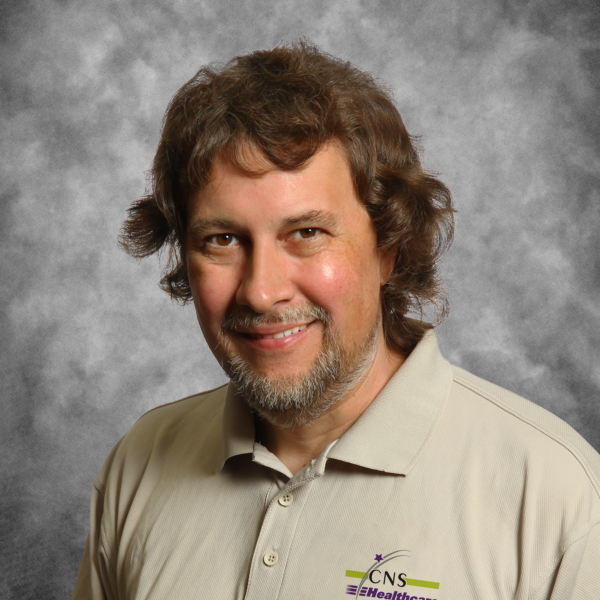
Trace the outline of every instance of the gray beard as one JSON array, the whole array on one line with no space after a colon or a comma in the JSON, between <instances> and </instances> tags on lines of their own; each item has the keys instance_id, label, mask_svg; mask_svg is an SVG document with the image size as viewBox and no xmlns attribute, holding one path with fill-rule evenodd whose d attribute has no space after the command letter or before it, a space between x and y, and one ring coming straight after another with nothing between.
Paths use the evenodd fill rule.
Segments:
<instances>
[{"instance_id":1,"label":"gray beard","mask_svg":"<svg viewBox=\"0 0 600 600\"><path fill-rule=\"evenodd\" d=\"M319 307L314 308L307 318L317 318L324 322L324 344L307 373L287 377L273 378L257 372L239 355L231 357L232 349L225 335L221 341L230 357L224 364L223 368L239 394L255 412L274 425L283 428L295 428L315 421L344 396L353 390L368 372L374 360L378 347L381 315L379 311L376 321L362 344L357 348L346 350L332 331L329 315ZM306 316L287 317L289 313L281 316L281 322L300 320ZM255 318L242 321L245 326L257 325L261 322ZM242 324L241 320L230 319L238 325Z\"/></svg>"}]
</instances>

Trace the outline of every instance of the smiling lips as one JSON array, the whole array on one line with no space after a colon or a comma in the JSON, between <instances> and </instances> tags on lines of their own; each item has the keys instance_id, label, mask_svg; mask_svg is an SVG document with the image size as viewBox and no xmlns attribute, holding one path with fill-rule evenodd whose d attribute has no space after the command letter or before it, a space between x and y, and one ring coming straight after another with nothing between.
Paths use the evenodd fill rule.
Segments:
<instances>
[{"instance_id":1,"label":"smiling lips","mask_svg":"<svg viewBox=\"0 0 600 600\"><path fill-rule=\"evenodd\" d=\"M249 334L252 338L257 339L264 339L269 338L276 339L289 336L295 334L304 329L309 325L305 323L305 325L294 327L290 329L270 335Z\"/></svg>"},{"instance_id":2,"label":"smiling lips","mask_svg":"<svg viewBox=\"0 0 600 600\"><path fill-rule=\"evenodd\" d=\"M238 332L248 336L253 339L277 339L290 336L295 334L307 328L311 323L306 323L304 324L295 326L285 330L272 333L268 334L262 334L250 331L247 332L243 331Z\"/></svg>"}]
</instances>

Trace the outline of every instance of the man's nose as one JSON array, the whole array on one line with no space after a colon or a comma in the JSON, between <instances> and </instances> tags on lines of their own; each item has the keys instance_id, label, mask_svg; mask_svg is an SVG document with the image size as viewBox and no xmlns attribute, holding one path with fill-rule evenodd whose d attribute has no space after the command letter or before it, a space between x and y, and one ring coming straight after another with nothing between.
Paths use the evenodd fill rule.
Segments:
<instances>
[{"instance_id":1,"label":"man's nose","mask_svg":"<svg viewBox=\"0 0 600 600\"><path fill-rule=\"evenodd\" d=\"M254 244L251 248L250 253L244 265L240 284L235 298L238 304L248 306L257 313L265 313L272 309L277 303L289 301L294 298L295 292L293 284L290 278L290 257L286 256L284 252L272 243Z\"/></svg>"}]
</instances>

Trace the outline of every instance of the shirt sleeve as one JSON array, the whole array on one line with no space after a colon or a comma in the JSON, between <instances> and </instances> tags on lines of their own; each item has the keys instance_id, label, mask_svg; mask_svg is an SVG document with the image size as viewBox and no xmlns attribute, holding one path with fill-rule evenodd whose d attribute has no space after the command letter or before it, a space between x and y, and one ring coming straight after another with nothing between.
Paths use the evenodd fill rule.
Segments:
<instances>
[{"instance_id":1,"label":"shirt sleeve","mask_svg":"<svg viewBox=\"0 0 600 600\"><path fill-rule=\"evenodd\" d=\"M116 576L103 547L101 532L101 527L104 505L104 494L94 485L91 498L90 509L90 529L84 550L71 600L112 600L117 599Z\"/></svg>"},{"instance_id":2,"label":"shirt sleeve","mask_svg":"<svg viewBox=\"0 0 600 600\"><path fill-rule=\"evenodd\" d=\"M600 523L593 526L589 533L570 545L563 555L555 575L554 583L548 596L544 595L542 599L555 600L597 600L600 596Z\"/></svg>"}]
</instances>

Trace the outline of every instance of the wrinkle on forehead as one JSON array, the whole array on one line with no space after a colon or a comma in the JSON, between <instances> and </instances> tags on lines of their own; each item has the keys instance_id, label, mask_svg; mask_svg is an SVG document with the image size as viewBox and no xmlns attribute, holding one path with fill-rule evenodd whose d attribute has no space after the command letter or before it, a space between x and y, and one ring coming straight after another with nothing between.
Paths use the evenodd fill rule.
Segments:
<instances>
[{"instance_id":1,"label":"wrinkle on forehead","mask_svg":"<svg viewBox=\"0 0 600 600\"><path fill-rule=\"evenodd\" d=\"M250 177L241 169L227 159L226 155L220 155L213 164L211 178L208 184L190 197L188 201L195 197L196 201L206 198L208 192L214 201L223 194L227 195L231 194L230 185L237 181L243 183L244 179L253 179L257 181L263 177L281 176L286 188L290 189L295 188L299 190L306 185L302 176L303 172L320 157L325 158L329 175L325 179L321 179L321 185L329 190L332 186L337 189L341 182L340 177L345 180L348 176L352 181L352 173L345 153L338 142L334 140L325 144L321 148L302 168L294 169L281 169L272 163L257 146L246 143L245 168L253 170L254 176ZM320 213L312 216L323 222L322 226L336 227L339 223L339 219L335 219L336 223L328 222L332 219L324 219L324 210L293 211L285 225L290 226L297 220L308 221L308 213ZM228 221L221 226L227 228L231 223L231 219L223 215L215 215L213 219L207 218L200 219L194 224L188 223L188 229L192 224L192 229L199 231L205 229L209 220L214 226L218 220ZM351 182L352 194L352 200L369 219L371 227L374 231L374 227L364 203L356 196L356 190ZM322 155L331 155L326 158ZM302 215L301 220L297 215Z\"/></svg>"}]
</instances>

